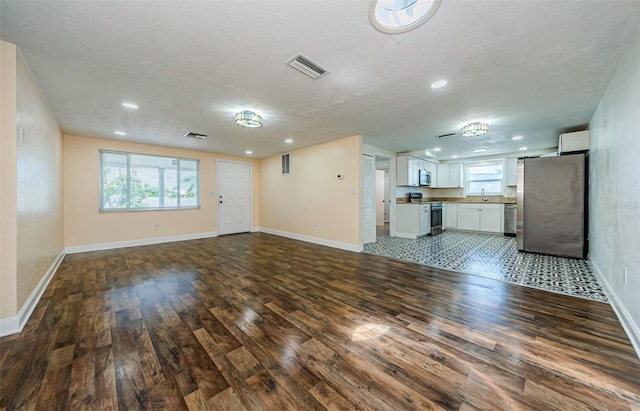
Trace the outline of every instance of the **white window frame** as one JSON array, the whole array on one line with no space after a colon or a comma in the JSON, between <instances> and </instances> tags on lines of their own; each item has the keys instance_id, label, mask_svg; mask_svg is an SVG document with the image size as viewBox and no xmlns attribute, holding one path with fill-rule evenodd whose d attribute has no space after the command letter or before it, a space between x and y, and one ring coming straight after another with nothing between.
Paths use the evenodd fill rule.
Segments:
<instances>
[{"instance_id":1,"label":"white window frame","mask_svg":"<svg viewBox=\"0 0 640 411\"><path fill-rule=\"evenodd\" d=\"M111 213L113 212L152 211L201 209L200 176L200 159L185 158L130 152L126 152L110 150L101 150L99 152L99 212ZM180 191L180 160L187 161L196 162L196 188L197 192L196 201L196 205L180 206L180 195L177 196L177 206L153 207L136 207L132 208L130 202L131 169L130 158L132 155L144 157L152 157L168 159L176 162L177 186L178 194ZM105 154L109 154L126 155L127 183L127 207L115 208L104 208L103 200L104 200L103 192L104 188L104 158Z\"/></svg>"},{"instance_id":2,"label":"white window frame","mask_svg":"<svg viewBox=\"0 0 640 411\"><path fill-rule=\"evenodd\" d=\"M493 160L479 161L464 163L463 174L463 182L464 192L465 196L481 196L481 193L471 193L469 190L469 168L493 165L498 165L502 166L502 175L500 187L500 192L485 192L485 196L503 196L505 191L505 162L503 158L498 160Z\"/></svg>"}]
</instances>

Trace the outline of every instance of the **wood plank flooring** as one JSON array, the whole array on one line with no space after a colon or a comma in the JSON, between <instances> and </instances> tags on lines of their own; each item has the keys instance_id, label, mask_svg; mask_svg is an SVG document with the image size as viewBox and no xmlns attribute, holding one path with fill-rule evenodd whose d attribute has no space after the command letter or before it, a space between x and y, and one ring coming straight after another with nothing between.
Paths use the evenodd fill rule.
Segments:
<instances>
[{"instance_id":1,"label":"wood plank flooring","mask_svg":"<svg viewBox=\"0 0 640 411\"><path fill-rule=\"evenodd\" d=\"M202 240L67 255L22 333L0 339L0 410L143 410L147 409L170 410L404 410L595 409L640 410L640 362L609 305L366 254L352 253L255 232Z\"/></svg>"}]
</instances>

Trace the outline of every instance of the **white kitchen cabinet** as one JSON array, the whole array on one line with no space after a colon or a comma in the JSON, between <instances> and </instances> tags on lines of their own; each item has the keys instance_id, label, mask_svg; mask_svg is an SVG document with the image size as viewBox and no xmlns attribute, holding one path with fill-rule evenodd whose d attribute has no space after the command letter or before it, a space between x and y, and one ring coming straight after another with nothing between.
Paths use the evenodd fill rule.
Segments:
<instances>
[{"instance_id":1,"label":"white kitchen cabinet","mask_svg":"<svg viewBox=\"0 0 640 411\"><path fill-rule=\"evenodd\" d=\"M450 188L463 188L462 169L462 163L449 163L449 172Z\"/></svg>"},{"instance_id":2,"label":"white kitchen cabinet","mask_svg":"<svg viewBox=\"0 0 640 411\"><path fill-rule=\"evenodd\" d=\"M437 164L437 176L438 180L437 187L440 188L458 188L462 187L462 163L450 163L448 164Z\"/></svg>"},{"instance_id":3,"label":"white kitchen cabinet","mask_svg":"<svg viewBox=\"0 0 640 411\"><path fill-rule=\"evenodd\" d=\"M419 186L419 177L420 159L410 156L398 156L396 162L396 185L401 186Z\"/></svg>"},{"instance_id":4,"label":"white kitchen cabinet","mask_svg":"<svg viewBox=\"0 0 640 411\"><path fill-rule=\"evenodd\" d=\"M586 131L582 131L560 134L559 139L558 149L558 153L564 153L589 150L590 148L590 134L588 130L584 130Z\"/></svg>"},{"instance_id":5,"label":"white kitchen cabinet","mask_svg":"<svg viewBox=\"0 0 640 411\"><path fill-rule=\"evenodd\" d=\"M426 235L430 232L431 222L430 217L431 213L430 204L397 204L396 211L396 236L407 238L415 238Z\"/></svg>"},{"instance_id":6,"label":"white kitchen cabinet","mask_svg":"<svg viewBox=\"0 0 640 411\"><path fill-rule=\"evenodd\" d=\"M506 186L517 186L517 163L518 159L515 157L511 158L506 158L505 163L505 173L504 177Z\"/></svg>"},{"instance_id":7,"label":"white kitchen cabinet","mask_svg":"<svg viewBox=\"0 0 640 411\"><path fill-rule=\"evenodd\" d=\"M443 213L443 217L444 225L445 229L449 228L456 229L458 228L458 203L445 203L444 205L447 210L446 214Z\"/></svg>"},{"instance_id":8,"label":"white kitchen cabinet","mask_svg":"<svg viewBox=\"0 0 640 411\"><path fill-rule=\"evenodd\" d=\"M466 203L460 203L458 206L458 229L465 230L500 233L503 232L503 204Z\"/></svg>"},{"instance_id":9,"label":"white kitchen cabinet","mask_svg":"<svg viewBox=\"0 0 640 411\"><path fill-rule=\"evenodd\" d=\"M450 187L450 169L449 164L438 164L437 167L437 178L438 176L437 186L440 188L446 188Z\"/></svg>"}]
</instances>

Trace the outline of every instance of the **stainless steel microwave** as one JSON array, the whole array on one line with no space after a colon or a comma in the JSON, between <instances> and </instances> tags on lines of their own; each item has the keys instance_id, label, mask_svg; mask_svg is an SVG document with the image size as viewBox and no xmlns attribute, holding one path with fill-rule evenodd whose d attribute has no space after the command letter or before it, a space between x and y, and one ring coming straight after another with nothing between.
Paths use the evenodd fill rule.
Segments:
<instances>
[{"instance_id":1,"label":"stainless steel microwave","mask_svg":"<svg viewBox=\"0 0 640 411\"><path fill-rule=\"evenodd\" d=\"M430 186L431 184L431 172L425 169L420 169L419 172L419 186Z\"/></svg>"}]
</instances>

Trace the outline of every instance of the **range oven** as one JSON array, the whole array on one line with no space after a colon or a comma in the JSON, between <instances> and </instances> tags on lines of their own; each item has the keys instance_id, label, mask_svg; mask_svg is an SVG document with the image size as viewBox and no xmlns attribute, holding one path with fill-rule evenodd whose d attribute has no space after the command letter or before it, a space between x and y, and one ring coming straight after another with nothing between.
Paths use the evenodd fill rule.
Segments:
<instances>
[{"instance_id":1,"label":"range oven","mask_svg":"<svg viewBox=\"0 0 640 411\"><path fill-rule=\"evenodd\" d=\"M431 228L430 235L432 236L437 235L442 233L443 217L443 202L439 201L431 202Z\"/></svg>"}]
</instances>

